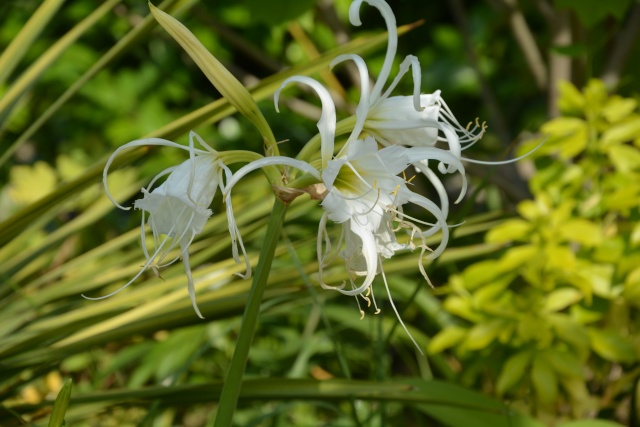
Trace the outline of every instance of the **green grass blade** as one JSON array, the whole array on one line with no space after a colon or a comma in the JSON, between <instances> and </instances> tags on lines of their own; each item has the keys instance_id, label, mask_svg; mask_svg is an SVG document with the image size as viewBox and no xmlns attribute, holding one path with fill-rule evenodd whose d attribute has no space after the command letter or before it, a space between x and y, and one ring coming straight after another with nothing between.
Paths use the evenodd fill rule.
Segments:
<instances>
[{"instance_id":1,"label":"green grass blade","mask_svg":"<svg viewBox=\"0 0 640 427\"><path fill-rule=\"evenodd\" d=\"M68 379L60 391L54 403L51 416L49 422L48 427L60 427L65 425L65 414L69 405L72 386L72 379Z\"/></svg>"},{"instance_id":2,"label":"green grass blade","mask_svg":"<svg viewBox=\"0 0 640 427\"><path fill-rule=\"evenodd\" d=\"M73 43L83 34L90 29L121 0L108 0L102 4L92 13L73 28L62 37L33 63L16 81L12 83L8 90L0 101L0 118L6 119L10 111L20 98L39 78L44 71Z\"/></svg>"},{"instance_id":3,"label":"green grass blade","mask_svg":"<svg viewBox=\"0 0 640 427\"><path fill-rule=\"evenodd\" d=\"M42 3L0 56L0 87L4 84L11 73L26 53L28 49L44 28L52 18L65 0L45 0Z\"/></svg>"}]
</instances>

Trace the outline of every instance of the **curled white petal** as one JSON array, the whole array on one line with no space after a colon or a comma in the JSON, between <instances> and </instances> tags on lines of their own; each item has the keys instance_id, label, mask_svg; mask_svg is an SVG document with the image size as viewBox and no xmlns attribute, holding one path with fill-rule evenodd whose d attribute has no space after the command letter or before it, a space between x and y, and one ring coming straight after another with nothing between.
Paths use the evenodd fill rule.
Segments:
<instances>
[{"instance_id":1,"label":"curled white petal","mask_svg":"<svg viewBox=\"0 0 640 427\"><path fill-rule=\"evenodd\" d=\"M134 147L153 145L160 146L165 146L177 148L189 151L189 147L166 140L157 138L148 138L146 139L136 140L118 147L110 157L105 165L103 172L103 183L107 197L111 200L114 205L119 208L125 210L129 210L131 207L124 207L115 201L108 190L107 177L109 168L112 163L120 152L126 149ZM205 154L206 151L196 149L194 152L198 154Z\"/></svg>"},{"instance_id":2,"label":"curled white petal","mask_svg":"<svg viewBox=\"0 0 640 427\"><path fill-rule=\"evenodd\" d=\"M224 190L227 195L231 190L239 181L241 179L249 173L266 166L277 165L291 166L309 174L321 181L321 176L317 169L316 169L308 163L303 161L282 156L272 156L259 159L247 164L234 173L232 178L227 182Z\"/></svg>"},{"instance_id":3,"label":"curled white petal","mask_svg":"<svg viewBox=\"0 0 640 427\"><path fill-rule=\"evenodd\" d=\"M351 5L349 11L350 22L355 26L360 26L361 22L359 15L360 7L363 1L378 9L385 21L388 33L388 44L383 66L380 72L377 80L371 92L371 102L374 103L379 99L383 88L389 76L397 50L397 43L398 39L395 16L389 5L384 0L355 0Z\"/></svg>"},{"instance_id":4,"label":"curled white petal","mask_svg":"<svg viewBox=\"0 0 640 427\"><path fill-rule=\"evenodd\" d=\"M291 82L297 82L305 84L309 86L316 91L321 101L322 109L321 117L317 124L321 139L321 156L323 168L333 156L336 128L336 116L335 105L327 89L314 79L304 76L293 76L284 81L274 95L275 110L279 112L278 102L280 93L283 88Z\"/></svg>"},{"instance_id":5,"label":"curled white petal","mask_svg":"<svg viewBox=\"0 0 640 427\"><path fill-rule=\"evenodd\" d=\"M369 112L371 102L370 98L369 81L369 76L366 64L360 56L353 54L345 54L337 57L331 62L330 67L332 68L339 63L348 60L352 60L355 64L358 70L359 74L361 90L361 94L359 102L356 108L356 122L348 140L349 141L356 139L362 131Z\"/></svg>"}]
</instances>

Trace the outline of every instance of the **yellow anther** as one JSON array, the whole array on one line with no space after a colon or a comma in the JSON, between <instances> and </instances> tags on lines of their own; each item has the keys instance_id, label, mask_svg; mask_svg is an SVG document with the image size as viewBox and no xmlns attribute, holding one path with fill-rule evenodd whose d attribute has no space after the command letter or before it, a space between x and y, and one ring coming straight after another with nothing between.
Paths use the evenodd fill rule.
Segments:
<instances>
[{"instance_id":1,"label":"yellow anther","mask_svg":"<svg viewBox=\"0 0 640 427\"><path fill-rule=\"evenodd\" d=\"M380 313L381 311L381 310L379 307L374 314L376 314L376 315Z\"/></svg>"},{"instance_id":2,"label":"yellow anther","mask_svg":"<svg viewBox=\"0 0 640 427\"><path fill-rule=\"evenodd\" d=\"M362 297L367 303L367 307L370 307L371 305L371 301L368 297L364 296Z\"/></svg>"},{"instance_id":3,"label":"yellow anther","mask_svg":"<svg viewBox=\"0 0 640 427\"><path fill-rule=\"evenodd\" d=\"M362 320L364 318L365 312L362 310L360 310L360 314L361 314L360 320Z\"/></svg>"},{"instance_id":4,"label":"yellow anther","mask_svg":"<svg viewBox=\"0 0 640 427\"><path fill-rule=\"evenodd\" d=\"M412 182L410 181L413 181L416 177L418 175L413 175L410 179L405 182L410 183Z\"/></svg>"},{"instance_id":5,"label":"yellow anther","mask_svg":"<svg viewBox=\"0 0 640 427\"><path fill-rule=\"evenodd\" d=\"M368 297L370 295L371 291L371 287L368 287L366 291L365 297Z\"/></svg>"}]
</instances>

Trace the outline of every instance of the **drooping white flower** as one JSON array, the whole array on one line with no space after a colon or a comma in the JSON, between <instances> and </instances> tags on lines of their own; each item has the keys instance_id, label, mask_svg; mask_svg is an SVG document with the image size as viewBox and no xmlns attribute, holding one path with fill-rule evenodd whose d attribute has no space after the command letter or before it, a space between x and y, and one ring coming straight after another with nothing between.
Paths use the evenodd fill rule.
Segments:
<instances>
[{"instance_id":1,"label":"drooping white flower","mask_svg":"<svg viewBox=\"0 0 640 427\"><path fill-rule=\"evenodd\" d=\"M109 167L118 154L127 148L150 145L169 146L189 151L189 159L176 166L165 169L153 179L147 187L142 189L143 198L134 201L134 207L143 211L141 222L141 242L146 262L139 272L127 283L114 292L97 298L83 297L94 300L110 297L133 283L149 267L159 276L158 269L169 265L182 258L188 283L188 290L192 304L198 316L203 318L196 304L194 283L191 271L188 248L198 234L202 232L212 212L209 207L218 188L224 189L224 179L228 180L231 174L227 166L220 161L218 152L205 143L194 131L189 134L189 146L185 146L166 140L154 138L133 141L118 148L109 159L103 171L103 182L107 196L118 207L124 210L131 209L118 204L112 197L107 186L107 178ZM234 242L239 240L247 267L247 275L250 275L250 267L232 212L228 217L230 231ZM151 254L147 249L145 224L149 225L153 236L154 250ZM168 254L179 246L180 254L169 261L164 260ZM168 175L167 179L160 185L154 188L154 184L161 178ZM194 140L197 140L203 149L195 148ZM233 256L239 261L236 252Z\"/></svg>"}]
</instances>

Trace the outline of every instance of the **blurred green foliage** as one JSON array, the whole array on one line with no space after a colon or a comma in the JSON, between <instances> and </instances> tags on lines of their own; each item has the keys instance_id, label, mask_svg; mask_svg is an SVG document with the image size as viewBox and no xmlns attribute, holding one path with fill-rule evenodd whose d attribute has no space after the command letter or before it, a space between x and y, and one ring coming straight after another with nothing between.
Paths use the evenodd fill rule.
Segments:
<instances>
[{"instance_id":1,"label":"blurred green foliage","mask_svg":"<svg viewBox=\"0 0 640 427\"><path fill-rule=\"evenodd\" d=\"M400 55L415 54L422 63L423 92L439 89L462 122L480 117L489 121L489 134L465 156L474 158L502 156L518 136L540 127L534 139L519 148L523 153L548 138L535 155L535 173L506 176L531 192L510 192L500 169L469 169L476 196L453 208L454 240L445 255L428 269L437 290L431 290L415 275L415 254L397 256L385 266L394 298L413 336L431 352L427 358L417 354L381 296L382 315L360 319L352 301L315 288L315 236L319 214L313 201L298 199L290 209L267 292L250 358L237 425L409 425L539 427L541 422L562 427L606 427L620 424L598 420L566 420L598 417L638 427L640 228L638 224L640 119L638 107L640 51L632 36L624 36L639 7L634 1L543 1L429 2L408 0L391 2L399 25L426 18L426 23L400 38ZM113 210L99 182L104 157L125 143L154 133L185 143L184 120L216 149L263 150L261 138L248 121L214 104L221 96L169 36L156 28L144 0L100 2L107 10L45 64L29 73L76 25L96 11L96 1L23 1L0 2L0 50L3 55L26 27L30 35L15 52L13 66L0 69L0 240L0 425L45 425L50 418L81 426L208 425L215 414L215 402L230 359L249 285L236 277L220 196L213 201L215 216L191 248L199 303L207 322L197 319L189 303L181 265L163 270L162 280L148 273L117 297L96 302L83 300L79 294L102 295L128 281L144 263L139 244L138 215ZM203 2L185 0L164 2L162 7L182 21L249 88L285 69L312 64L315 58L356 38L380 35L382 20L373 8L363 6L363 27L353 29L346 18L350 0L323 1L257 0ZM259 93L260 105L284 153L292 156L316 132L317 100L312 95L275 113L270 97L275 80ZM154 173L184 159L171 150L155 149L131 153L108 177L119 201L129 204ZM233 204L254 263L271 207L270 188L257 178L238 188ZM521 13L545 62L548 86L538 88L512 26L512 9ZM331 87L342 116L350 115L359 98L357 82L345 67L335 75L313 73ZM605 86L597 80L613 62L609 55L627 43L626 63ZM563 84L550 66L554 55L573 64ZM373 76L382 65L382 42L378 50L366 54ZM46 5L49 15L32 28L25 25ZM567 42L553 38L563 24L575 37ZM561 116L550 120L552 99L558 92ZM331 282L346 280L344 270L334 269L326 273ZM398 93L411 93L409 78L401 83ZM53 401L72 396L68 408ZM125 39L114 58L105 56ZM451 179L446 186L454 193L458 184ZM25 86L6 102L22 80ZM103 59L94 76L86 74ZM515 217L504 215L515 206Z\"/></svg>"},{"instance_id":2,"label":"blurred green foliage","mask_svg":"<svg viewBox=\"0 0 640 427\"><path fill-rule=\"evenodd\" d=\"M465 321L438 333L429 344L430 353L439 353L451 347L461 362L461 377L466 384L484 383L498 396L506 395L536 414L584 417L596 411L616 412L620 405L629 405L628 396L637 384L640 350L639 300L640 278L640 113L636 100L608 94L601 81L591 80L582 92L566 81L561 86L560 104L563 115L540 126L546 144L532 155L537 165L529 182L534 198L517 204L518 217L507 220L487 233L486 242L510 245L499 258L474 263L448 281L449 293L443 304L444 309ZM522 150L533 148L529 143Z\"/></svg>"}]
</instances>

